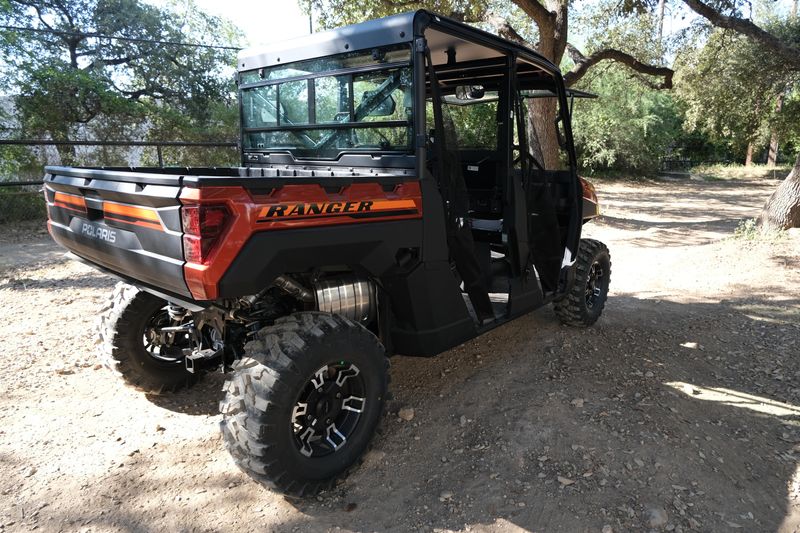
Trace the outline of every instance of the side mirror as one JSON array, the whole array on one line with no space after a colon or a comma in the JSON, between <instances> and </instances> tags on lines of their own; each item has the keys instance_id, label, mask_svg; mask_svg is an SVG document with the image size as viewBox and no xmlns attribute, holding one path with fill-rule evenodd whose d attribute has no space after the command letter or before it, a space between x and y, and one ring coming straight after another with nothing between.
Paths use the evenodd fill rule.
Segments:
<instances>
[{"instance_id":1,"label":"side mirror","mask_svg":"<svg viewBox=\"0 0 800 533\"><path fill-rule=\"evenodd\" d=\"M462 100L478 100L484 97L485 93L485 88L481 85L466 85L464 86L457 86L455 90L455 95L457 99Z\"/></svg>"}]
</instances>

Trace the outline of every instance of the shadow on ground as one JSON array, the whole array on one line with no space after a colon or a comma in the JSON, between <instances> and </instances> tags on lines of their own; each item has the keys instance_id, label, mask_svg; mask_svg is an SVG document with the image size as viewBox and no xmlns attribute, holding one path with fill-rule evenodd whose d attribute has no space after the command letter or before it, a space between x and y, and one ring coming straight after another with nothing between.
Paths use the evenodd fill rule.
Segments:
<instances>
[{"instance_id":1,"label":"shadow on ground","mask_svg":"<svg viewBox=\"0 0 800 533\"><path fill-rule=\"evenodd\" d=\"M640 185L630 184L624 187L608 187L603 189L600 195L603 217L598 220L597 225L624 233L626 242L641 248L655 248L704 244L731 235L742 220L751 219L758 215L763 204L776 187L777 182L766 180L756 180L744 182L749 190L746 194L742 192L743 181L731 181L709 182L687 181L656 188L651 185Z\"/></svg>"},{"instance_id":2,"label":"shadow on ground","mask_svg":"<svg viewBox=\"0 0 800 533\"><path fill-rule=\"evenodd\" d=\"M216 415L219 411L219 403L224 396L223 387L225 376L220 371L204 374L201 381L188 390L182 390L175 393L155 394L146 394L147 400L159 407L173 412L195 416L200 415Z\"/></svg>"},{"instance_id":3,"label":"shadow on ground","mask_svg":"<svg viewBox=\"0 0 800 533\"><path fill-rule=\"evenodd\" d=\"M44 498L29 503L43 523L139 531L235 528L255 530L267 523L274 530L322 531L337 526L353 530L385 531L490 529L494 530L597 531L609 524L617 531L641 531L663 515L663 525L703 531L789 531L800 525L796 506L800 444L800 362L797 358L800 328L791 311L800 305L797 297L777 302L766 292L713 304L641 299L629 294L611 298L605 317L591 330L560 327L548 310L537 311L434 359L396 358L392 361L395 406L412 406L417 414L410 423L390 415L364 464L342 484L318 500L291 503L252 482L232 467L218 437L182 443L179 450L158 446L138 453L121 468L75 481L82 506L51 513ZM197 413L212 412L206 386L172 399L177 404L198 403ZM183 464L192 464L192 477L182 474ZM18 479L3 482L6 487L27 481ZM214 505L222 499L236 504ZM3 458L17 464L20 457Z\"/></svg>"}]
</instances>

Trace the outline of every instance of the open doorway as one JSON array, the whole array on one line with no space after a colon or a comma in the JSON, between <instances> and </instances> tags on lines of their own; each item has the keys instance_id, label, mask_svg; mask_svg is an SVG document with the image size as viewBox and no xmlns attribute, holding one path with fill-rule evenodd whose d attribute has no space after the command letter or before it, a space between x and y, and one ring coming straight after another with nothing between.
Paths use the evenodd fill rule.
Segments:
<instances>
[{"instance_id":1,"label":"open doorway","mask_svg":"<svg viewBox=\"0 0 800 533\"><path fill-rule=\"evenodd\" d=\"M572 148L566 140L569 136L558 132L565 122L552 121L553 131L538 131L533 125L531 99L549 97L558 101L556 116L561 116L560 104L564 101L553 73L532 62L519 59L513 51L497 49L430 27L425 34L429 51L427 56L429 155L429 167L436 177L444 199L450 255L473 315L480 323L509 317L515 292L537 292L540 299L557 290L564 267L571 260L570 244L580 217ZM540 144L542 134L560 138L565 156L547 169Z\"/></svg>"}]
</instances>

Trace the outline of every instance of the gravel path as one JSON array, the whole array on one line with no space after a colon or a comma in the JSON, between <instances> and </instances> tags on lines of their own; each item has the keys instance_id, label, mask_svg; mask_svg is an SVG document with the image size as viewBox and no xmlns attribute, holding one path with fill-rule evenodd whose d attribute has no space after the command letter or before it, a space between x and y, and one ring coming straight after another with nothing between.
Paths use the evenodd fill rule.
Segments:
<instances>
[{"instance_id":1,"label":"gravel path","mask_svg":"<svg viewBox=\"0 0 800 533\"><path fill-rule=\"evenodd\" d=\"M78 263L66 261L42 236L0 238L0 334L6 340L0 388L0 530L17 531L250 531L596 531L799 531L800 519L800 236L762 242L729 238L741 218L753 215L776 182L601 183L599 194L606 207L605 219L587 226L587 235L606 241L613 255L612 293L602 320L590 330L562 327L547 307L433 359L393 358L391 412L363 466L331 492L311 501L289 501L259 486L237 470L223 448L217 427L222 375L209 375L192 391L152 398L126 388L95 362L93 327L96 311L115 281Z\"/></svg>"}]
</instances>

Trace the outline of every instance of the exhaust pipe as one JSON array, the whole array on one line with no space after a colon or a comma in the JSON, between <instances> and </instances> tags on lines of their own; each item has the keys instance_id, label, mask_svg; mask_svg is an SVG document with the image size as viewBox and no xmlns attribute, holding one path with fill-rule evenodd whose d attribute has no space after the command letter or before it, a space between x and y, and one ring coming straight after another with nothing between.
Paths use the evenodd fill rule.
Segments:
<instances>
[{"instance_id":1,"label":"exhaust pipe","mask_svg":"<svg viewBox=\"0 0 800 533\"><path fill-rule=\"evenodd\" d=\"M374 282L351 274L316 280L313 286L313 292L289 276L280 276L274 280L274 285L305 303L313 303L316 309L320 311L339 315L362 324L368 324L375 320L377 313L377 292Z\"/></svg>"},{"instance_id":2,"label":"exhaust pipe","mask_svg":"<svg viewBox=\"0 0 800 533\"><path fill-rule=\"evenodd\" d=\"M371 281L358 278L352 275L321 279L315 283L315 297L317 309L321 311L343 316L355 322L366 324L373 322L377 314L377 298L375 284Z\"/></svg>"}]
</instances>

